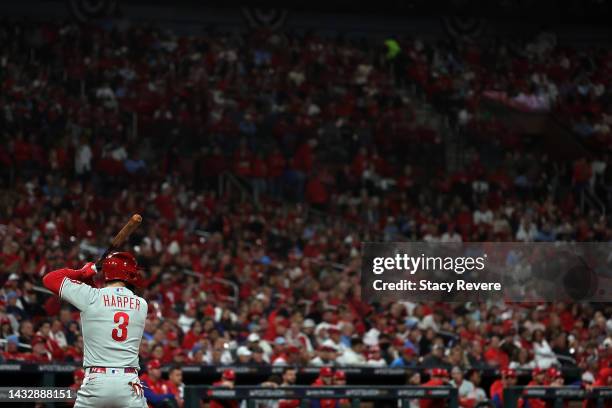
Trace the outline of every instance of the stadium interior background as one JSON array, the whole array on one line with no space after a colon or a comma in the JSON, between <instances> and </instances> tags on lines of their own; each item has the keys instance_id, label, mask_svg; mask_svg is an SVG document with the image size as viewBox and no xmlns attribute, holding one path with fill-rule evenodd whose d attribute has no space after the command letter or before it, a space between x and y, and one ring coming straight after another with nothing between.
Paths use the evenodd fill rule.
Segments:
<instances>
[{"instance_id":1,"label":"stadium interior background","mask_svg":"<svg viewBox=\"0 0 612 408\"><path fill-rule=\"evenodd\" d=\"M341 365L343 349L360 342L364 368L347 369L349 384L406 384L406 368L393 362L406 354L405 365L424 374L433 366L480 372L486 393L502 368L517 368L521 385L529 382L534 366L559 366L567 384L595 379L612 360L612 307L608 304L563 303L539 304L366 304L359 295L359 248L362 241L607 241L611 240L612 170L609 165L612 142L612 55L611 4L605 1L441 1L296 3L254 8L228 2L222 7L197 2L91 1L39 1L0 4L0 87L0 328L2 385L72 384L72 371L80 360L78 314L39 288L42 274L62 266L78 267L101 250L128 213L141 212L145 221L125 248L135 251L149 281L143 295L150 303L150 319L142 349L142 365L154 357L166 365L182 364L186 383L208 384L220 377L220 367L239 366L238 384L256 384L269 377L274 358L302 367L297 383L310 384L316 377L321 354ZM255 333L271 350L248 341Z\"/></svg>"}]
</instances>

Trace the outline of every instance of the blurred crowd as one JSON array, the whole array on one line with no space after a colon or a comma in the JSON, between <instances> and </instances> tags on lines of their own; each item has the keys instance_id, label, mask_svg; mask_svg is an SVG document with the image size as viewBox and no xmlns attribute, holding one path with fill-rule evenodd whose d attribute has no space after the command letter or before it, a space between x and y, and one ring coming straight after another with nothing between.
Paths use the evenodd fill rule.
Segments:
<instances>
[{"instance_id":1,"label":"blurred crowd","mask_svg":"<svg viewBox=\"0 0 612 408\"><path fill-rule=\"evenodd\" d=\"M502 47L496 52L464 44L455 51L415 39L402 44L402 60L393 62L378 41L271 33L223 34L211 30L196 36L179 36L158 28L117 23L111 26L13 23L0 26L0 138L0 175L3 189L0 199L0 337L4 361L81 361L83 348L78 312L38 289L42 275L59 267L78 268L97 257L130 214L139 212L145 220L125 248L135 253L147 279L143 294L149 303L149 315L141 348L141 360L171 364L348 366L438 368L464 373L488 368L524 370L579 367L584 382L608 381L612 354L612 310L609 304L567 303L527 304L491 302L477 304L367 303L360 298L360 245L367 240L421 240L429 242L497 241L610 241L610 221L597 210L580 211L580 193L586 186L603 183L610 176L605 155L564 163L532 151L515 133L478 115L478 101L489 88L516 97L546 99L546 109L583 108L585 98L598 107L589 120L609 124L609 71L604 70L610 54L594 51L579 52L537 42L520 59ZM459 171L445 172L444 143L439 132L417 120L414 100L404 83L415 83L443 114L456 114L458 126L470 127L471 141L467 165ZM231 173L256 201L243 200L232 189L217 189L224 173ZM598 136L610 134L600 125Z\"/></svg>"}]
</instances>

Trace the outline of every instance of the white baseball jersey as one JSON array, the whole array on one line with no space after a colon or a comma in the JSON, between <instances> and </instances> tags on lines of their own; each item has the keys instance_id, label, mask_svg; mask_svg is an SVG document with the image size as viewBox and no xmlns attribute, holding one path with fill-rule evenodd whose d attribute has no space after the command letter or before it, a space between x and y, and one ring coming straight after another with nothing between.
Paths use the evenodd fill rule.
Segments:
<instances>
[{"instance_id":1,"label":"white baseball jersey","mask_svg":"<svg viewBox=\"0 0 612 408\"><path fill-rule=\"evenodd\" d=\"M124 287L116 287L94 288L84 283L64 277L60 290L60 297L69 302L81 311L81 324L84 343L84 350L83 367L104 367L121 368L130 367L139 368L138 359L140 344L144 329L148 306L145 300Z\"/></svg>"}]
</instances>

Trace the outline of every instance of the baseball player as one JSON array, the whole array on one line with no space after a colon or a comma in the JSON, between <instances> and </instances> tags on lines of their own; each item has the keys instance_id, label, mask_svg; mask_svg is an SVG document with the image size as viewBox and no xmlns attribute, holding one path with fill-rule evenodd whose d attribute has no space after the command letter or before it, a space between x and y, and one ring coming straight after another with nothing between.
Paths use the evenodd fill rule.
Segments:
<instances>
[{"instance_id":1,"label":"baseball player","mask_svg":"<svg viewBox=\"0 0 612 408\"><path fill-rule=\"evenodd\" d=\"M102 288L91 287L91 282L97 271L93 262L87 263L83 268L76 270L66 268L53 271L43 277L43 284L50 290L80 310L84 349L83 365L85 370L85 377L77 395L75 408L106 407L146 408L146 403L138 376L139 363L138 354L147 314L147 304L145 300L134 294L130 287L139 286L141 281L135 257L128 252L115 252L106 257L101 263L106 285Z\"/></svg>"}]
</instances>

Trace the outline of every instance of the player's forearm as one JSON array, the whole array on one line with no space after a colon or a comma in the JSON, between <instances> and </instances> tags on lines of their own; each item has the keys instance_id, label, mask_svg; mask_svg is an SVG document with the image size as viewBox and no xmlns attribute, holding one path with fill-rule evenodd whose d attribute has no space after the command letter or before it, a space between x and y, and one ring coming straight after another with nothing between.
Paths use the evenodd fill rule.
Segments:
<instances>
[{"instance_id":1,"label":"player's forearm","mask_svg":"<svg viewBox=\"0 0 612 408\"><path fill-rule=\"evenodd\" d=\"M76 280L80 280L83 273L79 270L75 270L67 268L63 268L50 272L43 277L43 283L45 287L53 292L57 295L59 295L62 283L65 278Z\"/></svg>"}]
</instances>

